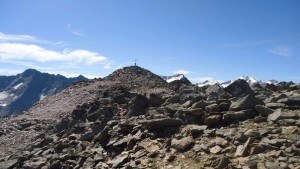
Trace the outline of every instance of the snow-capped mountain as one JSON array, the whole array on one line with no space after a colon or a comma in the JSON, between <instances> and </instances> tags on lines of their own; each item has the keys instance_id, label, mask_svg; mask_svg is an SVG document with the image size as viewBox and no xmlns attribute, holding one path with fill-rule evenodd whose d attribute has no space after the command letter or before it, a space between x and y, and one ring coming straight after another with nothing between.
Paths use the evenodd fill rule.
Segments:
<instances>
[{"instance_id":1,"label":"snow-capped mountain","mask_svg":"<svg viewBox=\"0 0 300 169\"><path fill-rule=\"evenodd\" d=\"M218 84L219 84L219 82L215 80L206 80L206 81L199 83L195 84L200 87L211 85Z\"/></svg>"},{"instance_id":2,"label":"snow-capped mountain","mask_svg":"<svg viewBox=\"0 0 300 169\"><path fill-rule=\"evenodd\" d=\"M180 80L186 77L182 74L175 74L177 75L167 76L161 76L161 78L165 80L169 83L174 82L172 81Z\"/></svg>"},{"instance_id":3,"label":"snow-capped mountain","mask_svg":"<svg viewBox=\"0 0 300 169\"><path fill-rule=\"evenodd\" d=\"M259 83L263 82L261 81L259 81L252 77L247 75L243 75L245 76L242 76L236 79L242 79L246 81L250 84Z\"/></svg>"},{"instance_id":4,"label":"snow-capped mountain","mask_svg":"<svg viewBox=\"0 0 300 169\"><path fill-rule=\"evenodd\" d=\"M22 73L14 76L0 76L0 117L4 115L10 115L14 113L26 110L30 108L37 102L64 89L74 83L78 81L87 80L85 77L81 76L74 78L67 78L63 76L59 75L53 75L46 73L42 73L36 70L32 69L28 69Z\"/></svg>"},{"instance_id":5,"label":"snow-capped mountain","mask_svg":"<svg viewBox=\"0 0 300 169\"><path fill-rule=\"evenodd\" d=\"M257 80L254 78L250 76L246 75L239 77L234 80L229 80L225 82L221 83L221 86L225 88L226 87L235 81L235 80L242 79L248 82L249 85L252 85L256 83L262 83L262 81L258 80Z\"/></svg>"},{"instance_id":6,"label":"snow-capped mountain","mask_svg":"<svg viewBox=\"0 0 300 169\"><path fill-rule=\"evenodd\" d=\"M269 84L276 84L280 83L276 80L270 80L265 83Z\"/></svg>"}]
</instances>

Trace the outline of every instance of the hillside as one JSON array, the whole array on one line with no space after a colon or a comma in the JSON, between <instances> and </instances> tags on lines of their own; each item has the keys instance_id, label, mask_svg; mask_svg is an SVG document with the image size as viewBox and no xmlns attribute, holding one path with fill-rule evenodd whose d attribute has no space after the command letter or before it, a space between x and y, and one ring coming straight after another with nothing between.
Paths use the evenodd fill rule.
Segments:
<instances>
[{"instance_id":1,"label":"hillside","mask_svg":"<svg viewBox=\"0 0 300 169\"><path fill-rule=\"evenodd\" d=\"M86 82L81 82L71 86L52 96L47 97L23 114L0 120L0 168L130 168L215 168L219 169L228 168L293 168L299 167L300 153L300 119L300 87L288 83L271 86L256 86L252 89L244 79L238 79L224 88L217 84L201 88L189 83L182 83L175 89L160 77L145 69L135 66L130 66L116 71L107 77Z\"/></svg>"}]
</instances>

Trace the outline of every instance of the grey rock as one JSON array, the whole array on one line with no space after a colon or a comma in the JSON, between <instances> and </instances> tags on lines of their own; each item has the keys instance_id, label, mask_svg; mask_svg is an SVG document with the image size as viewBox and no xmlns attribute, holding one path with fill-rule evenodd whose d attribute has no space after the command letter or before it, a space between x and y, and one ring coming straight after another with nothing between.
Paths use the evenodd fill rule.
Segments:
<instances>
[{"instance_id":1,"label":"grey rock","mask_svg":"<svg viewBox=\"0 0 300 169\"><path fill-rule=\"evenodd\" d=\"M13 160L9 160L2 162L0 162L0 169L10 169L14 168L14 167L18 162L18 160L16 159L11 159Z\"/></svg>"},{"instance_id":2,"label":"grey rock","mask_svg":"<svg viewBox=\"0 0 300 169\"><path fill-rule=\"evenodd\" d=\"M177 150L182 152L185 151L189 150L194 144L194 139L191 137L184 137L180 139L172 139L171 143L171 147L172 147Z\"/></svg>"},{"instance_id":3,"label":"grey rock","mask_svg":"<svg viewBox=\"0 0 300 169\"><path fill-rule=\"evenodd\" d=\"M114 159L112 162L112 168L118 168L122 167L125 163L129 161L129 156L128 152L124 152L122 153L116 157Z\"/></svg>"},{"instance_id":4,"label":"grey rock","mask_svg":"<svg viewBox=\"0 0 300 169\"><path fill-rule=\"evenodd\" d=\"M182 120L187 124L200 124L201 122L202 116L205 114L204 111L200 108L196 109L185 109L179 110L174 114L174 118L178 118Z\"/></svg>"},{"instance_id":5,"label":"grey rock","mask_svg":"<svg viewBox=\"0 0 300 169\"><path fill-rule=\"evenodd\" d=\"M240 121L248 119L253 118L256 116L256 112L252 110L242 110L244 111L232 112L226 112L223 116L223 122L226 123L231 123L236 121Z\"/></svg>"},{"instance_id":6,"label":"grey rock","mask_svg":"<svg viewBox=\"0 0 300 169\"><path fill-rule=\"evenodd\" d=\"M247 155L249 150L250 144L252 142L252 138L248 138L248 139L244 145L239 145L237 148L235 155L235 157L243 157Z\"/></svg>"},{"instance_id":7,"label":"grey rock","mask_svg":"<svg viewBox=\"0 0 300 169\"><path fill-rule=\"evenodd\" d=\"M255 106L259 104L263 104L262 101L261 101L252 95L248 95L246 96L245 96L232 103L230 107L230 110L240 110L255 109Z\"/></svg>"},{"instance_id":8,"label":"grey rock","mask_svg":"<svg viewBox=\"0 0 300 169\"><path fill-rule=\"evenodd\" d=\"M298 114L295 112L285 110L279 109L278 108L275 112L269 115L268 114L268 119L266 120L271 121L276 121L284 119L299 119L299 112Z\"/></svg>"}]
</instances>

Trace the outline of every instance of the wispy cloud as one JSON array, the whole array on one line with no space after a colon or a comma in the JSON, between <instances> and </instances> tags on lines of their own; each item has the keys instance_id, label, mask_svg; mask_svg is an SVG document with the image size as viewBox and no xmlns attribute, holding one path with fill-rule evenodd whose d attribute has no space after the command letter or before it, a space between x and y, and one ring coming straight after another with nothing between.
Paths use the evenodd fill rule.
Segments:
<instances>
[{"instance_id":1,"label":"wispy cloud","mask_svg":"<svg viewBox=\"0 0 300 169\"><path fill-rule=\"evenodd\" d=\"M78 30L76 31L72 31L71 33L78 36L84 36L85 34Z\"/></svg>"},{"instance_id":2,"label":"wispy cloud","mask_svg":"<svg viewBox=\"0 0 300 169\"><path fill-rule=\"evenodd\" d=\"M73 29L71 25L69 24L67 24L66 29L67 31L77 36L85 36L85 35L81 30L77 29Z\"/></svg>"},{"instance_id":3,"label":"wispy cloud","mask_svg":"<svg viewBox=\"0 0 300 169\"><path fill-rule=\"evenodd\" d=\"M34 43L51 44L56 45L60 45L64 43L65 42L60 41L54 42L46 40L40 39L36 37L29 35L21 35L11 34L7 34L0 32L0 42L15 42L30 43L28 42Z\"/></svg>"},{"instance_id":4,"label":"wispy cloud","mask_svg":"<svg viewBox=\"0 0 300 169\"><path fill-rule=\"evenodd\" d=\"M181 74L186 75L191 74L191 71L186 70L182 69L177 70L173 71L173 74Z\"/></svg>"},{"instance_id":5,"label":"wispy cloud","mask_svg":"<svg viewBox=\"0 0 300 169\"><path fill-rule=\"evenodd\" d=\"M276 47L274 48L269 50L269 53L280 56L287 57L291 57L292 53L292 50L290 48L286 47Z\"/></svg>"},{"instance_id":6,"label":"wispy cloud","mask_svg":"<svg viewBox=\"0 0 300 169\"><path fill-rule=\"evenodd\" d=\"M1 61L30 61L43 62L41 63L48 62L66 62L74 64L85 64L90 65L96 63L104 64L104 68L110 68L111 61L109 62L108 58L100 55L100 54L88 50L76 49L75 50L65 49L61 51L56 51L44 48L40 46L32 44L10 43L0 43L0 57Z\"/></svg>"},{"instance_id":7,"label":"wispy cloud","mask_svg":"<svg viewBox=\"0 0 300 169\"><path fill-rule=\"evenodd\" d=\"M232 48L250 47L253 46L263 45L272 43L275 40L273 39L262 39L264 40L251 41L247 42L231 43L226 44L222 45L223 47Z\"/></svg>"}]
</instances>

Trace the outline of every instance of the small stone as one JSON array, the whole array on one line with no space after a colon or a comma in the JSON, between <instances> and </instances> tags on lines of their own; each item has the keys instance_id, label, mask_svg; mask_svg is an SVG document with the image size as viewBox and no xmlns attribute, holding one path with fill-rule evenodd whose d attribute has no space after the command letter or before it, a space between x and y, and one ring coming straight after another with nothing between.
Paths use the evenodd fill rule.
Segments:
<instances>
[{"instance_id":1,"label":"small stone","mask_svg":"<svg viewBox=\"0 0 300 169\"><path fill-rule=\"evenodd\" d=\"M217 145L218 146L215 146L211 148L210 149L210 153L217 154L221 153L222 149L221 147Z\"/></svg>"}]
</instances>

